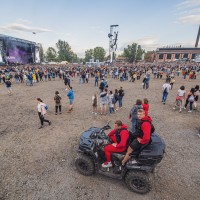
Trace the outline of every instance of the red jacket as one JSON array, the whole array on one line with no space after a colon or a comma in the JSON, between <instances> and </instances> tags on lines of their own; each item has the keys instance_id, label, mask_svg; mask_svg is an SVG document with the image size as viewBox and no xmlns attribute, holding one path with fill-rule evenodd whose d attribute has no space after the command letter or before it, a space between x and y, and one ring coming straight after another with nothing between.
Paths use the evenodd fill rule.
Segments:
<instances>
[{"instance_id":1,"label":"red jacket","mask_svg":"<svg viewBox=\"0 0 200 200\"><path fill-rule=\"evenodd\" d=\"M120 133L121 140L119 144L116 145L116 148L125 148L127 144L127 141L129 137L129 133L128 130L122 130ZM108 135L109 137L113 136L117 137L115 135L117 130L115 129L111 131ZM123 124L122 125L122 129L126 129L128 128L127 125Z\"/></svg>"},{"instance_id":2,"label":"red jacket","mask_svg":"<svg viewBox=\"0 0 200 200\"><path fill-rule=\"evenodd\" d=\"M149 143L151 135L151 125L149 122L153 122L152 121L152 120L149 116L146 116L140 120L143 121L150 121L148 122L144 122L142 123L141 130L142 130L144 135L143 136L141 139L140 143L142 144L146 144Z\"/></svg>"},{"instance_id":3,"label":"red jacket","mask_svg":"<svg viewBox=\"0 0 200 200\"><path fill-rule=\"evenodd\" d=\"M148 116L149 106L149 104L142 104L143 108L143 109L145 112L145 116Z\"/></svg>"}]
</instances>

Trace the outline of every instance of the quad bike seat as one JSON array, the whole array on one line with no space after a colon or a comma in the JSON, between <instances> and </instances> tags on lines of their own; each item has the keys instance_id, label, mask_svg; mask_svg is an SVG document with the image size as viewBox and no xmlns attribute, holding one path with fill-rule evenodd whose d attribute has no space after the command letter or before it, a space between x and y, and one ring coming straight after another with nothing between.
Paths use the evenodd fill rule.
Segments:
<instances>
[{"instance_id":1,"label":"quad bike seat","mask_svg":"<svg viewBox=\"0 0 200 200\"><path fill-rule=\"evenodd\" d=\"M140 153L141 153L144 148L145 150L147 146L148 147L151 143L152 140L150 138L150 142L147 144L142 145L138 150L134 151L133 152L130 156L134 158L137 158ZM120 152L112 153L111 155L119 159L119 160L123 160L124 157L126 153L126 151L122 152ZM150 148L146 151L151 151L151 148Z\"/></svg>"},{"instance_id":2,"label":"quad bike seat","mask_svg":"<svg viewBox=\"0 0 200 200\"><path fill-rule=\"evenodd\" d=\"M123 160L124 157L126 153L126 151L122 152L120 152L112 153L111 156L118 158L120 161Z\"/></svg>"}]
</instances>

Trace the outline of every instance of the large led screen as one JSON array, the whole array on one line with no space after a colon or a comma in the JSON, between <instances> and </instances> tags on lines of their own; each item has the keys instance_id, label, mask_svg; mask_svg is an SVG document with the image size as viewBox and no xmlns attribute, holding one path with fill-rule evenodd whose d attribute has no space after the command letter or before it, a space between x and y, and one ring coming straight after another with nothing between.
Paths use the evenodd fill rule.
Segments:
<instances>
[{"instance_id":1,"label":"large led screen","mask_svg":"<svg viewBox=\"0 0 200 200\"><path fill-rule=\"evenodd\" d=\"M34 46L30 44L23 43L15 41L13 41L9 43L8 48L8 52L7 61L10 63L19 63L24 64L33 63L33 58Z\"/></svg>"}]
</instances>

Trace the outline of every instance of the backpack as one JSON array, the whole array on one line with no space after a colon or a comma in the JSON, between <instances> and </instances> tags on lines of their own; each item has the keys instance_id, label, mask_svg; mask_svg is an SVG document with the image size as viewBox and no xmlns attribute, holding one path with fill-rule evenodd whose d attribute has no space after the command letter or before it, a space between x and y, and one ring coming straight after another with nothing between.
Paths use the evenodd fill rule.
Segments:
<instances>
[{"instance_id":1,"label":"backpack","mask_svg":"<svg viewBox=\"0 0 200 200\"><path fill-rule=\"evenodd\" d=\"M116 100L114 96L112 99L112 104L115 104L116 102Z\"/></svg>"},{"instance_id":2,"label":"backpack","mask_svg":"<svg viewBox=\"0 0 200 200\"><path fill-rule=\"evenodd\" d=\"M46 111L48 110L48 106L47 103L44 107Z\"/></svg>"},{"instance_id":3,"label":"backpack","mask_svg":"<svg viewBox=\"0 0 200 200\"><path fill-rule=\"evenodd\" d=\"M130 134L127 128L122 128L118 130L117 130L115 134L117 143L118 145L121 141L121 136L120 135L121 131L126 130L128 131L129 135L130 138ZM127 140L127 144L129 139L129 137Z\"/></svg>"},{"instance_id":4,"label":"backpack","mask_svg":"<svg viewBox=\"0 0 200 200\"><path fill-rule=\"evenodd\" d=\"M56 94L55 100L56 104L60 104L61 97L57 95Z\"/></svg>"},{"instance_id":5,"label":"backpack","mask_svg":"<svg viewBox=\"0 0 200 200\"><path fill-rule=\"evenodd\" d=\"M189 102L194 102L194 95L191 95L188 99Z\"/></svg>"},{"instance_id":6,"label":"backpack","mask_svg":"<svg viewBox=\"0 0 200 200\"><path fill-rule=\"evenodd\" d=\"M166 86L163 92L163 93L167 93L167 88Z\"/></svg>"},{"instance_id":7,"label":"backpack","mask_svg":"<svg viewBox=\"0 0 200 200\"><path fill-rule=\"evenodd\" d=\"M130 130L129 133L128 145L130 145L133 141L135 139L138 137L143 137L143 135L139 134L132 133ZM142 120L141 123L140 122L137 126L140 124L140 127L137 128L141 131L141 127L144 122L149 122L151 126L151 131L150 136L155 132L155 128L153 124L147 120Z\"/></svg>"},{"instance_id":8,"label":"backpack","mask_svg":"<svg viewBox=\"0 0 200 200\"><path fill-rule=\"evenodd\" d=\"M115 101L117 102L119 97L117 93L115 93L114 96Z\"/></svg>"}]
</instances>

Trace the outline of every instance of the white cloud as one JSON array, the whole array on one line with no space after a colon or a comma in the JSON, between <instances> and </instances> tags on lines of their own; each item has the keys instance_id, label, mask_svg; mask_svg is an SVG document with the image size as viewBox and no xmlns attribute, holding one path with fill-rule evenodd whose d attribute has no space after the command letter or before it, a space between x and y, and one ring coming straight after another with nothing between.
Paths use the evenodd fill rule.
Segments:
<instances>
[{"instance_id":1,"label":"white cloud","mask_svg":"<svg viewBox=\"0 0 200 200\"><path fill-rule=\"evenodd\" d=\"M126 46L131 44L134 43L138 43L136 44L141 45L141 47L147 51L151 50L155 50L157 48L161 46L161 44L159 42L159 38L158 38L155 36L146 36L146 37L138 39L134 41L127 42L120 46L122 47L119 48L119 52L122 53L124 48L128 47Z\"/></svg>"},{"instance_id":2,"label":"white cloud","mask_svg":"<svg viewBox=\"0 0 200 200\"><path fill-rule=\"evenodd\" d=\"M186 15L188 16L179 17L178 22L185 24L199 24L200 22L200 15Z\"/></svg>"},{"instance_id":3,"label":"white cloud","mask_svg":"<svg viewBox=\"0 0 200 200\"><path fill-rule=\"evenodd\" d=\"M200 10L200 0L186 0L181 3L177 5L176 6L175 14L180 16L176 21L175 19L175 23L190 24L199 24L200 22L200 14L199 16Z\"/></svg>"},{"instance_id":4,"label":"white cloud","mask_svg":"<svg viewBox=\"0 0 200 200\"><path fill-rule=\"evenodd\" d=\"M187 9L192 7L199 6L200 6L200 0L187 0L185 1L184 1L181 3L177 5L176 6L177 10Z\"/></svg>"},{"instance_id":5,"label":"white cloud","mask_svg":"<svg viewBox=\"0 0 200 200\"><path fill-rule=\"evenodd\" d=\"M0 30L2 31L13 32L13 31L20 32L33 32L37 33L48 32L53 32L53 31L48 29L35 27L32 27L21 24L15 23L5 26L0 26Z\"/></svg>"},{"instance_id":6,"label":"white cloud","mask_svg":"<svg viewBox=\"0 0 200 200\"><path fill-rule=\"evenodd\" d=\"M124 48L126 48L128 44L129 45L133 43L138 43L136 44L141 45L142 48L146 50L144 51L148 51L157 50L155 49L160 48L168 46L174 47L177 46L188 47L192 47L194 46L193 41L187 41L183 42L171 43L166 42L166 41L161 43L161 42L158 37L154 36L146 36L146 37L138 39L134 41L126 42L121 46L117 52L118 55L123 53Z\"/></svg>"},{"instance_id":7,"label":"white cloud","mask_svg":"<svg viewBox=\"0 0 200 200\"><path fill-rule=\"evenodd\" d=\"M29 20L23 19L22 18L18 18L17 21L17 22L21 23L25 23L29 24L33 23Z\"/></svg>"}]
</instances>

